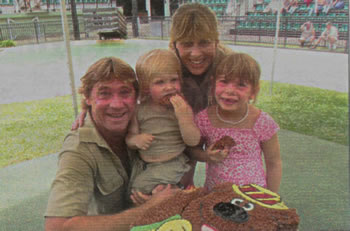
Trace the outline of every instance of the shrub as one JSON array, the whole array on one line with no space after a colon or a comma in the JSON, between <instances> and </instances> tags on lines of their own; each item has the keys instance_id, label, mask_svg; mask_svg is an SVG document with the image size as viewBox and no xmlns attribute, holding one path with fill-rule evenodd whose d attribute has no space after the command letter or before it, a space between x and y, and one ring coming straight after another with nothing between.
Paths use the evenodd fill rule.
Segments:
<instances>
[{"instance_id":1,"label":"shrub","mask_svg":"<svg viewBox=\"0 0 350 231\"><path fill-rule=\"evenodd\" d=\"M16 46L15 42L12 40L3 40L5 41L1 41L0 46L1 47L12 47Z\"/></svg>"}]
</instances>

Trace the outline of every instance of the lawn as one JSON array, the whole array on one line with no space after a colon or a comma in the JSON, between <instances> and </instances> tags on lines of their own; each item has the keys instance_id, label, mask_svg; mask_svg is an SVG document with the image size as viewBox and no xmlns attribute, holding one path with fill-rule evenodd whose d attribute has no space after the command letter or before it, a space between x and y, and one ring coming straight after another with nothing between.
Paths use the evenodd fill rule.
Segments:
<instances>
[{"instance_id":1,"label":"lawn","mask_svg":"<svg viewBox=\"0 0 350 231\"><path fill-rule=\"evenodd\" d=\"M64 96L41 100L20 103L4 104L0 104L0 168L12 164L53 153L58 152L60 148L65 135L69 131L74 118L74 114L71 96ZM269 82L262 80L261 90L258 99L257 106L270 114L279 124L282 129L288 130L345 145L349 145L348 134L348 94L316 88L293 85L289 84L275 83L272 97L269 92Z\"/></svg>"}]
</instances>

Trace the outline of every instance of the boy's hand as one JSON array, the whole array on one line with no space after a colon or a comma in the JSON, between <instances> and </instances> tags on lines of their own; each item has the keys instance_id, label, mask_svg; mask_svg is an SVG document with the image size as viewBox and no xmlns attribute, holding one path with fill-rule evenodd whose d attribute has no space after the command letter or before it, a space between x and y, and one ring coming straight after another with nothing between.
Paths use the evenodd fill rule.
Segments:
<instances>
[{"instance_id":1,"label":"boy's hand","mask_svg":"<svg viewBox=\"0 0 350 231\"><path fill-rule=\"evenodd\" d=\"M212 162L217 163L221 162L227 157L229 150L226 146L224 149L213 149L215 143L211 145L210 145L206 152L207 152L208 158L209 161Z\"/></svg>"},{"instance_id":2,"label":"boy's hand","mask_svg":"<svg viewBox=\"0 0 350 231\"><path fill-rule=\"evenodd\" d=\"M193 120L193 116L194 116L192 109L189 105L179 94L176 95L170 98L170 101L174 108L175 114L178 120L183 119L188 119Z\"/></svg>"},{"instance_id":3,"label":"boy's hand","mask_svg":"<svg viewBox=\"0 0 350 231\"><path fill-rule=\"evenodd\" d=\"M150 146L153 140L154 140L154 136L150 134L143 133L138 135L135 138L135 144L137 148L143 150L147 150Z\"/></svg>"}]
</instances>

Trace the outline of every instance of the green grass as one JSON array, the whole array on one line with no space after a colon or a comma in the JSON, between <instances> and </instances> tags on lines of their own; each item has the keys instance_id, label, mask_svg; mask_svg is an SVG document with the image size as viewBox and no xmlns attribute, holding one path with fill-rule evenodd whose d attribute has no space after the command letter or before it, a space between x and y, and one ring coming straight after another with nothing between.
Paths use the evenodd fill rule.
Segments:
<instances>
[{"instance_id":1,"label":"green grass","mask_svg":"<svg viewBox=\"0 0 350 231\"><path fill-rule=\"evenodd\" d=\"M348 95L344 93L316 88L278 83L274 83L273 93L271 97L269 90L269 82L262 82L260 94L258 98L257 106L263 110L271 114L273 118L277 121L281 128L299 133L316 137L345 145L349 145L348 132Z\"/></svg>"},{"instance_id":2,"label":"green grass","mask_svg":"<svg viewBox=\"0 0 350 231\"><path fill-rule=\"evenodd\" d=\"M74 112L70 95L63 97L58 97L50 99L40 100L30 102L7 104L0 105L0 167L2 167L19 162L52 153L56 152L60 149L64 137L69 130L74 119Z\"/></svg>"},{"instance_id":3,"label":"green grass","mask_svg":"<svg viewBox=\"0 0 350 231\"><path fill-rule=\"evenodd\" d=\"M63 139L69 130L74 119L74 114L72 104L71 96L65 96L48 99L29 102L8 104L0 105L0 167L52 153L58 152L62 144ZM348 97L346 93L342 93L315 88L279 83L274 83L273 96L269 95L269 82L263 81L258 99L257 106L271 115L278 123L282 129L288 130L330 141L348 146Z\"/></svg>"}]
</instances>

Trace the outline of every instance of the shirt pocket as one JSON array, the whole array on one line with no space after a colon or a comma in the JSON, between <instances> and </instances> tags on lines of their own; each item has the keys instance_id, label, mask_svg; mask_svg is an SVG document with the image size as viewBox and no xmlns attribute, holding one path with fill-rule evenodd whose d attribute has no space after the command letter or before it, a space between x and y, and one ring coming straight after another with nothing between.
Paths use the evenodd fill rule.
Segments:
<instances>
[{"instance_id":1,"label":"shirt pocket","mask_svg":"<svg viewBox=\"0 0 350 231\"><path fill-rule=\"evenodd\" d=\"M116 213L121 211L125 208L126 204L125 200L126 198L125 192L127 188L125 181L115 168L114 169L104 169L98 173L96 185L96 189L97 191L95 195L96 202L97 208L97 214L111 214Z\"/></svg>"},{"instance_id":2,"label":"shirt pocket","mask_svg":"<svg viewBox=\"0 0 350 231\"><path fill-rule=\"evenodd\" d=\"M96 185L101 195L106 196L111 194L116 191L123 191L122 188L123 188L125 184L124 180L115 167L113 166L114 167L104 168L99 170L98 173L96 180Z\"/></svg>"}]
</instances>

